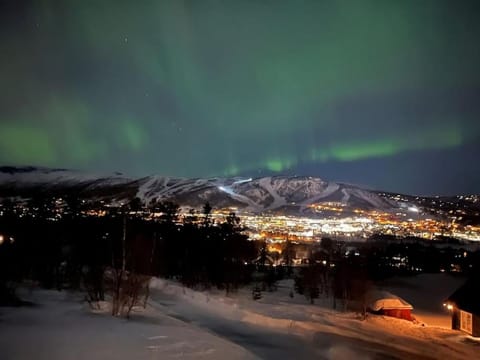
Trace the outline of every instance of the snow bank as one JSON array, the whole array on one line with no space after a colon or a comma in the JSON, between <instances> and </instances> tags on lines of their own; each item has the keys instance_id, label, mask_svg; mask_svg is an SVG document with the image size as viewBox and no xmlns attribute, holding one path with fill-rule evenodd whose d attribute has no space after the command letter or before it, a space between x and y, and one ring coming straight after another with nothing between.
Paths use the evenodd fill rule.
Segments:
<instances>
[{"instance_id":1,"label":"snow bank","mask_svg":"<svg viewBox=\"0 0 480 360\"><path fill-rule=\"evenodd\" d=\"M186 287L174 281L157 278L152 278L150 285L150 290L157 290L170 296L179 297L207 311L212 311L225 317L231 319L240 320L238 319L243 315L236 300L232 298L221 296L219 292L215 293L204 291L197 291Z\"/></svg>"},{"instance_id":2,"label":"snow bank","mask_svg":"<svg viewBox=\"0 0 480 360\"><path fill-rule=\"evenodd\" d=\"M92 359L112 360L133 359L137 360L186 358L191 359L224 359L227 353L229 359L255 359L254 355L237 345L223 339L195 326L173 318L162 313L158 308L148 307L140 312L134 312L130 320L112 317L107 314L93 313L83 301L83 295L62 292L37 290L27 298L36 304L30 307L8 308L0 308L0 356L2 360L28 360L32 359L45 360L63 360Z\"/></svg>"}]
</instances>

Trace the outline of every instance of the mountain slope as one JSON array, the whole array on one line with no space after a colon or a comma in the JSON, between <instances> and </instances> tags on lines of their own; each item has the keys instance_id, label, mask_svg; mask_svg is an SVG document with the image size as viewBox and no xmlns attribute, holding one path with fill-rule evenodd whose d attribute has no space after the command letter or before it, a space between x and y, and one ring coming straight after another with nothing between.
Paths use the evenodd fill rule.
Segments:
<instances>
[{"instance_id":1,"label":"mountain slope","mask_svg":"<svg viewBox=\"0 0 480 360\"><path fill-rule=\"evenodd\" d=\"M313 214L312 204L325 204L342 207L346 215L355 209L376 210L389 212L404 211L418 207L432 210L437 206L449 204L455 208L473 206L478 209L478 205L469 202L460 197L444 199L407 196L368 190L349 184L330 182L314 177L290 177L282 176L251 179L239 178L227 178L191 179L156 176L150 176L136 179L117 174L99 176L70 170L29 167L0 167L0 197L20 196L25 198L42 195L53 196L75 196L89 200L103 200L115 202L126 202L138 196L146 205L154 200L163 201L173 201L181 206L199 208L208 202L215 208L235 207L239 211L247 211L256 213L271 212L290 214Z\"/></svg>"}]
</instances>

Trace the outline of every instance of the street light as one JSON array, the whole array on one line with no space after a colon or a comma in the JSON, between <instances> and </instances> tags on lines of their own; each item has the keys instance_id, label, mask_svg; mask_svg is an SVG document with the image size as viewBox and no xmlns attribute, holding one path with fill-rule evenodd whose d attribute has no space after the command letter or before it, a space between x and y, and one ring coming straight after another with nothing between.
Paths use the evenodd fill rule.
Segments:
<instances>
[{"instance_id":1,"label":"street light","mask_svg":"<svg viewBox=\"0 0 480 360\"><path fill-rule=\"evenodd\" d=\"M2 235L0 235L0 245L2 245L4 241L4 236Z\"/></svg>"}]
</instances>

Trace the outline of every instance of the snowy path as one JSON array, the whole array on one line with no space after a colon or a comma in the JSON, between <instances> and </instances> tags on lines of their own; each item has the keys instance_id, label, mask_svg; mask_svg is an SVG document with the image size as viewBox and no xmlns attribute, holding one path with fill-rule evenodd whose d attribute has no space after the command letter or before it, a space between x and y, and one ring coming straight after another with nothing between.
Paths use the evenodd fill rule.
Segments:
<instances>
[{"instance_id":1,"label":"snowy path","mask_svg":"<svg viewBox=\"0 0 480 360\"><path fill-rule=\"evenodd\" d=\"M207 330L214 334L234 343L263 359L322 359L321 352L310 344L304 339L291 335L273 331L267 328L263 328L241 322L233 318L229 319L222 315L217 314L208 309L198 307L193 304L173 295L165 294L157 290L153 290L151 294L151 300L150 302L153 307L159 306L170 316Z\"/></svg>"}]
</instances>

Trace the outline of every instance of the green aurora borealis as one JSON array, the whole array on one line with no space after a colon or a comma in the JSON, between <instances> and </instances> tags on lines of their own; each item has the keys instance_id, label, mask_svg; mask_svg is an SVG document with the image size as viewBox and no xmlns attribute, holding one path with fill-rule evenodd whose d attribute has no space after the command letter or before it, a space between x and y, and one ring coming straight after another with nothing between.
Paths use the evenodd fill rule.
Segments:
<instances>
[{"instance_id":1,"label":"green aurora borealis","mask_svg":"<svg viewBox=\"0 0 480 360\"><path fill-rule=\"evenodd\" d=\"M393 170L387 163L403 161L402 168L414 173L426 159L438 159L438 163L429 165L431 169L460 166L456 160L444 154L479 156L480 114L480 1L341 1L179 1L44 1L7 2L0 7L0 79L2 94L0 101L0 163L37 165L86 169L93 171L121 171L134 175L158 174L194 177L278 173L301 173L324 176L336 181L336 168L350 166L353 172L363 164L366 172L374 168L386 173ZM411 178L407 187L392 175L383 178L349 175L338 175L385 188L421 192L431 191ZM467 174L474 177L467 187L451 180L438 188L454 191L480 190L479 169ZM421 175L436 179L438 171ZM462 174L466 166L451 171Z\"/></svg>"}]
</instances>

